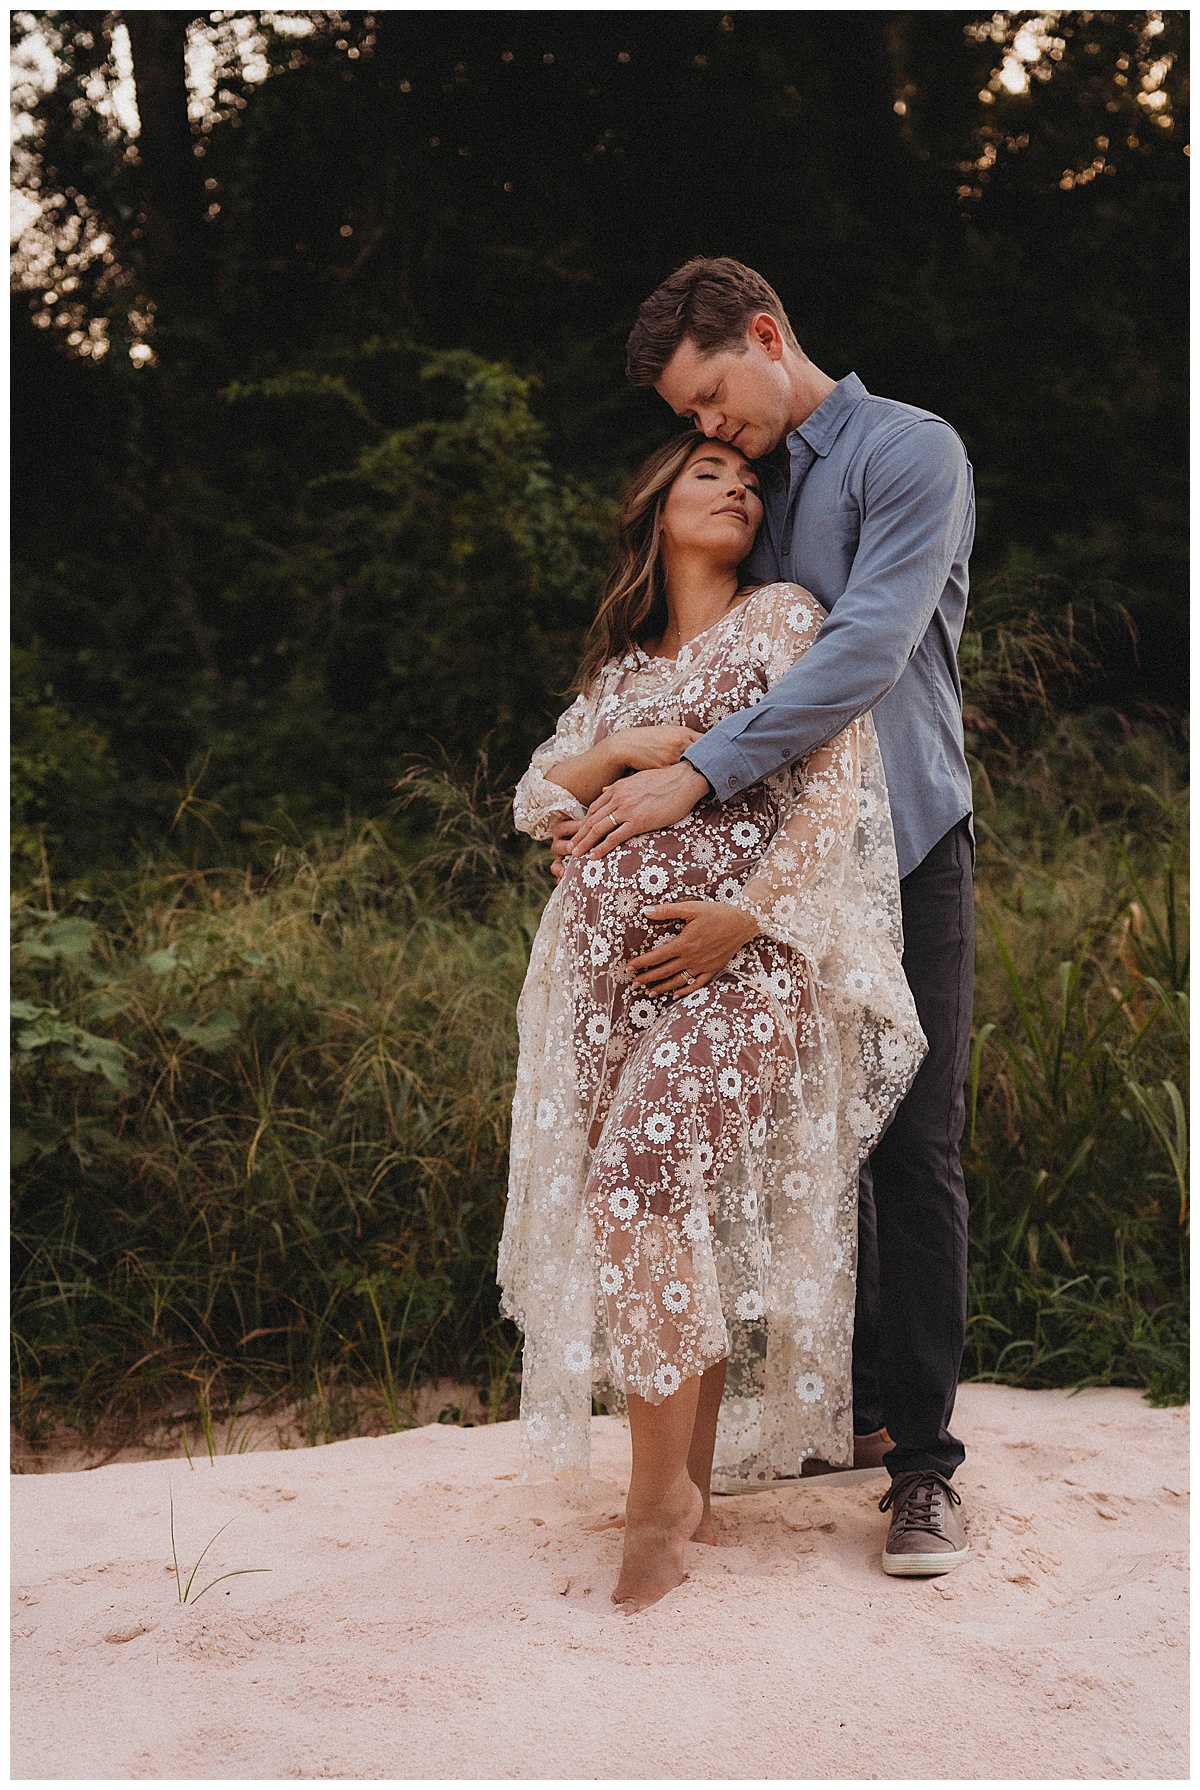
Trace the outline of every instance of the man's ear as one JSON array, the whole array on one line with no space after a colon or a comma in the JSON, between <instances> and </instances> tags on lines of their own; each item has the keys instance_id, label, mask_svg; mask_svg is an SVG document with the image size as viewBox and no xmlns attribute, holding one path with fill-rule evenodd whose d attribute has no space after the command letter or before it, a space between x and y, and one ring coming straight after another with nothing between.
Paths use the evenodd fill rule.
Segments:
<instances>
[{"instance_id":1,"label":"man's ear","mask_svg":"<svg viewBox=\"0 0 1200 1790\"><path fill-rule=\"evenodd\" d=\"M782 334L777 320L767 312L760 312L752 318L749 327L750 344L766 352L771 361L779 361L782 357L784 345Z\"/></svg>"}]
</instances>

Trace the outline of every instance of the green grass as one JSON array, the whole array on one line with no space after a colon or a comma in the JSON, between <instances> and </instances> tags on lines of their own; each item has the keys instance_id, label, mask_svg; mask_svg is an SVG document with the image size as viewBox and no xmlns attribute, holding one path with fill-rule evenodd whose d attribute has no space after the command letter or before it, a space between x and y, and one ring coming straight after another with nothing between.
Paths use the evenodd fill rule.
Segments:
<instances>
[{"instance_id":1,"label":"green grass","mask_svg":"<svg viewBox=\"0 0 1200 1790\"><path fill-rule=\"evenodd\" d=\"M513 1011L548 880L541 858L506 833L504 797L427 768L409 779L421 825L392 818L300 842L262 833L241 866L156 857L122 880L56 888L44 873L14 904L15 1420L34 1441L61 1421L107 1439L197 1417L211 1453L215 1426L271 1400L301 1400L315 1436L411 1422L413 1388L444 1375L477 1386L492 1419L513 1414L519 1337L498 1315L494 1282L515 1049ZM991 740L980 766L976 1031L965 1159L973 1207L967 1375L1029 1385L1128 1384L1166 1401L1186 1397L1186 862L1180 750L1160 728L1100 716L1046 722L1035 740Z\"/></svg>"}]
</instances>

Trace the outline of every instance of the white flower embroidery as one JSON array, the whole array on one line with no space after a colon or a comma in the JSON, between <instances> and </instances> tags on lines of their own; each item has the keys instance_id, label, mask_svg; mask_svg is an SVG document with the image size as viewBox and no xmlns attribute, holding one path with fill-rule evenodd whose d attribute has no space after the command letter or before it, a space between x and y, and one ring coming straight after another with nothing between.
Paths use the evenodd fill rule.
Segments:
<instances>
[{"instance_id":1,"label":"white flower embroidery","mask_svg":"<svg viewBox=\"0 0 1200 1790\"><path fill-rule=\"evenodd\" d=\"M746 1321L753 1321L762 1317L765 1308L762 1296L757 1290L750 1290L741 1294L735 1304L735 1312L738 1317Z\"/></svg>"},{"instance_id":2,"label":"white flower embroidery","mask_svg":"<svg viewBox=\"0 0 1200 1790\"><path fill-rule=\"evenodd\" d=\"M666 1113L659 1111L648 1116L644 1124L645 1133L652 1143L661 1145L666 1143L673 1137L675 1130L675 1123Z\"/></svg>"},{"instance_id":3,"label":"white flower embroidery","mask_svg":"<svg viewBox=\"0 0 1200 1790\"><path fill-rule=\"evenodd\" d=\"M827 1145L833 1143L837 1130L837 1119L835 1113L825 1113L817 1122L815 1128L817 1136L821 1143Z\"/></svg>"},{"instance_id":4,"label":"white flower embroidery","mask_svg":"<svg viewBox=\"0 0 1200 1790\"><path fill-rule=\"evenodd\" d=\"M816 849L819 856L824 857L828 855L836 842L837 835L833 828L825 827L818 832L816 840Z\"/></svg>"},{"instance_id":5,"label":"white flower embroidery","mask_svg":"<svg viewBox=\"0 0 1200 1790\"><path fill-rule=\"evenodd\" d=\"M607 1262L601 1266L600 1273L601 1288L606 1295L613 1295L619 1291L623 1283L623 1277L621 1269L615 1263Z\"/></svg>"},{"instance_id":6,"label":"white flower embroidery","mask_svg":"<svg viewBox=\"0 0 1200 1790\"><path fill-rule=\"evenodd\" d=\"M782 1185L786 1197L791 1200L797 1200L804 1197L811 1192L812 1184L812 1178L805 1170L790 1171L784 1178Z\"/></svg>"},{"instance_id":7,"label":"white flower embroidery","mask_svg":"<svg viewBox=\"0 0 1200 1790\"><path fill-rule=\"evenodd\" d=\"M796 1396L802 1404L811 1404L817 1402L822 1396L824 1392L824 1379L819 1373L813 1373L802 1376L796 1383Z\"/></svg>"},{"instance_id":8,"label":"white flower embroidery","mask_svg":"<svg viewBox=\"0 0 1200 1790\"><path fill-rule=\"evenodd\" d=\"M595 1013L588 1018L586 1029L586 1034L590 1042L598 1045L604 1043L609 1036L611 1028L607 1014Z\"/></svg>"},{"instance_id":9,"label":"white flower embroidery","mask_svg":"<svg viewBox=\"0 0 1200 1790\"><path fill-rule=\"evenodd\" d=\"M539 1102L536 1117L536 1122L538 1129L545 1131L553 1130L558 1120L558 1108L551 1099L544 1099Z\"/></svg>"},{"instance_id":10,"label":"white flower embroidery","mask_svg":"<svg viewBox=\"0 0 1200 1790\"><path fill-rule=\"evenodd\" d=\"M785 1001L792 991L793 981L789 972L781 966L768 977L769 986L779 1000Z\"/></svg>"},{"instance_id":11,"label":"white flower embroidery","mask_svg":"<svg viewBox=\"0 0 1200 1790\"><path fill-rule=\"evenodd\" d=\"M758 1216L758 1198L756 1190L752 1188L744 1195L742 1202L742 1214L748 1220L752 1221Z\"/></svg>"},{"instance_id":12,"label":"white flower embroidery","mask_svg":"<svg viewBox=\"0 0 1200 1790\"><path fill-rule=\"evenodd\" d=\"M616 1189L609 1195L609 1206L614 1216L619 1220L628 1220L636 1214L638 1207L636 1196L631 1189L626 1187Z\"/></svg>"},{"instance_id":13,"label":"white flower embroidery","mask_svg":"<svg viewBox=\"0 0 1200 1790\"><path fill-rule=\"evenodd\" d=\"M714 1151L712 1145L707 1142L701 1142L697 1144L694 1154L697 1166L701 1173L705 1173L712 1168L714 1160Z\"/></svg>"},{"instance_id":14,"label":"white flower embroidery","mask_svg":"<svg viewBox=\"0 0 1200 1790\"><path fill-rule=\"evenodd\" d=\"M658 896L666 890L670 880L667 872L662 866L648 865L639 872L638 883L648 896Z\"/></svg>"},{"instance_id":15,"label":"white flower embroidery","mask_svg":"<svg viewBox=\"0 0 1200 1790\"><path fill-rule=\"evenodd\" d=\"M653 1052L653 1061L657 1067L670 1067L679 1059L679 1046L673 1039L663 1039Z\"/></svg>"},{"instance_id":16,"label":"white flower embroidery","mask_svg":"<svg viewBox=\"0 0 1200 1790\"><path fill-rule=\"evenodd\" d=\"M717 890L717 896L719 900L730 902L735 900L742 892L742 884L738 879L731 877L722 881Z\"/></svg>"},{"instance_id":17,"label":"white flower embroidery","mask_svg":"<svg viewBox=\"0 0 1200 1790\"><path fill-rule=\"evenodd\" d=\"M740 1073L736 1068L728 1067L721 1071L718 1077L718 1087L720 1092L728 1098L734 1098L741 1092L742 1084L742 1078Z\"/></svg>"},{"instance_id":18,"label":"white flower embroidery","mask_svg":"<svg viewBox=\"0 0 1200 1790\"><path fill-rule=\"evenodd\" d=\"M656 1015L656 1009L653 1003L644 997L632 1002L629 1012L630 1023L637 1029L641 1030L650 1025Z\"/></svg>"},{"instance_id":19,"label":"white flower embroidery","mask_svg":"<svg viewBox=\"0 0 1200 1790\"><path fill-rule=\"evenodd\" d=\"M749 1129L749 1140L752 1146L757 1149L761 1148L765 1142L768 1129L768 1123L765 1114L761 1114Z\"/></svg>"},{"instance_id":20,"label":"white flower embroidery","mask_svg":"<svg viewBox=\"0 0 1200 1790\"><path fill-rule=\"evenodd\" d=\"M795 1290L795 1310L800 1317L812 1317L816 1315L820 1305L821 1289L818 1281L806 1277L797 1282Z\"/></svg>"},{"instance_id":21,"label":"white flower embroidery","mask_svg":"<svg viewBox=\"0 0 1200 1790\"><path fill-rule=\"evenodd\" d=\"M769 635L764 632L761 632L752 637L749 643L749 652L751 657L760 662L764 662L769 658L771 649L771 640Z\"/></svg>"},{"instance_id":22,"label":"white flower embroidery","mask_svg":"<svg viewBox=\"0 0 1200 1790\"><path fill-rule=\"evenodd\" d=\"M860 995L868 993L874 984L874 977L868 972L861 968L855 968L847 974L845 984L847 991L851 993Z\"/></svg>"},{"instance_id":23,"label":"white flower embroidery","mask_svg":"<svg viewBox=\"0 0 1200 1790\"><path fill-rule=\"evenodd\" d=\"M548 1189L548 1195L551 1203L557 1206L565 1202L571 1190L571 1184L567 1176L561 1174L553 1178Z\"/></svg>"},{"instance_id":24,"label":"white flower embroidery","mask_svg":"<svg viewBox=\"0 0 1200 1790\"><path fill-rule=\"evenodd\" d=\"M602 934L596 933L592 938L590 946L590 955L592 963L598 967L604 965L610 958L612 949L610 941Z\"/></svg>"},{"instance_id":25,"label":"white flower embroidery","mask_svg":"<svg viewBox=\"0 0 1200 1790\"><path fill-rule=\"evenodd\" d=\"M761 832L759 828L748 821L742 821L735 824L732 830L732 836L734 843L743 848L751 848L761 840Z\"/></svg>"},{"instance_id":26,"label":"white flower embroidery","mask_svg":"<svg viewBox=\"0 0 1200 1790\"><path fill-rule=\"evenodd\" d=\"M583 865L582 874L583 880L586 886L591 889L598 887L604 876L606 859L598 860L585 860Z\"/></svg>"},{"instance_id":27,"label":"white flower embroidery","mask_svg":"<svg viewBox=\"0 0 1200 1790\"><path fill-rule=\"evenodd\" d=\"M657 1368L654 1377L654 1385L657 1391L664 1397L673 1395L678 1389L681 1383L681 1377L679 1371L672 1365L664 1363Z\"/></svg>"},{"instance_id":28,"label":"white flower embroidery","mask_svg":"<svg viewBox=\"0 0 1200 1790\"><path fill-rule=\"evenodd\" d=\"M774 1035L775 1028L770 1018L764 1013L757 1013L751 1021L751 1034L758 1043L768 1043Z\"/></svg>"},{"instance_id":29,"label":"white flower embroidery","mask_svg":"<svg viewBox=\"0 0 1200 1790\"><path fill-rule=\"evenodd\" d=\"M564 1354L565 1365L572 1373L583 1373L589 1371L592 1364L590 1351L585 1343L576 1340L567 1344Z\"/></svg>"},{"instance_id":30,"label":"white flower embroidery","mask_svg":"<svg viewBox=\"0 0 1200 1790\"><path fill-rule=\"evenodd\" d=\"M691 1302L691 1292L686 1284L678 1280L672 1280L663 1289L663 1303L667 1310L676 1314L682 1313Z\"/></svg>"},{"instance_id":31,"label":"white flower embroidery","mask_svg":"<svg viewBox=\"0 0 1200 1790\"><path fill-rule=\"evenodd\" d=\"M683 1219L681 1228L685 1237L692 1242L702 1242L709 1233L709 1223L706 1213L693 1208Z\"/></svg>"},{"instance_id":32,"label":"white flower embroidery","mask_svg":"<svg viewBox=\"0 0 1200 1790\"><path fill-rule=\"evenodd\" d=\"M702 1087L698 1078L692 1075L688 1075L680 1078L677 1085L680 1098L690 1103L698 1100L702 1091Z\"/></svg>"},{"instance_id":33,"label":"white flower embroidery","mask_svg":"<svg viewBox=\"0 0 1200 1790\"><path fill-rule=\"evenodd\" d=\"M847 1122L856 1136L862 1139L870 1136L876 1128L876 1115L867 1102L857 1097L848 1102L846 1109Z\"/></svg>"}]
</instances>

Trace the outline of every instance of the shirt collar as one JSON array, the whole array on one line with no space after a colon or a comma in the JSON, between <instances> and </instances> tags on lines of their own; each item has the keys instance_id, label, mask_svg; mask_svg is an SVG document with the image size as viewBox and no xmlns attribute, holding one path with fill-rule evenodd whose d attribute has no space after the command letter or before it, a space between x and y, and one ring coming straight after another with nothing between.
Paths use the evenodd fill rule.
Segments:
<instances>
[{"instance_id":1,"label":"shirt collar","mask_svg":"<svg viewBox=\"0 0 1200 1790\"><path fill-rule=\"evenodd\" d=\"M836 438L858 404L869 395L858 376L852 372L838 382L834 389L809 417L787 437L788 450L794 452L801 440L819 456L824 457L829 453Z\"/></svg>"}]
</instances>

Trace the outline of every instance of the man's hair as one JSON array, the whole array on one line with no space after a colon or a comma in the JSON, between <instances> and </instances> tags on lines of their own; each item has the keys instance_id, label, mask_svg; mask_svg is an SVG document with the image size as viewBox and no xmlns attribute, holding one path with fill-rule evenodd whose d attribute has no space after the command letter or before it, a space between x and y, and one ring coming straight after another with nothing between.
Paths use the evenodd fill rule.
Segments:
<instances>
[{"instance_id":1,"label":"man's hair","mask_svg":"<svg viewBox=\"0 0 1200 1790\"><path fill-rule=\"evenodd\" d=\"M763 311L775 318L788 345L800 351L784 307L772 287L756 272L730 257L695 257L667 278L640 306L637 320L627 342L627 375L632 384L641 387L654 385L686 337L703 357L736 347L744 348L749 321Z\"/></svg>"}]
</instances>

